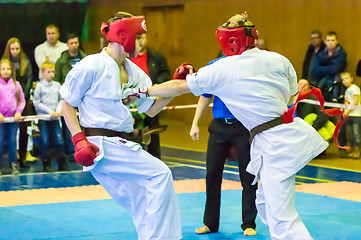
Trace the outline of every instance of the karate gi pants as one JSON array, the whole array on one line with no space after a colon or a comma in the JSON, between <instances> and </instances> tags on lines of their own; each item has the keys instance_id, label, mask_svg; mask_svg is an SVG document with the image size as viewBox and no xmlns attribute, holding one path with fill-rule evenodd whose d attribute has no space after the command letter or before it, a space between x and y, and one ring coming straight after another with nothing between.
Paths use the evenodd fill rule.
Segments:
<instances>
[{"instance_id":1,"label":"karate gi pants","mask_svg":"<svg viewBox=\"0 0 361 240\"><path fill-rule=\"evenodd\" d=\"M310 240L312 238L307 229L301 220L295 208L295 174L286 179L282 180L278 177L277 173L266 160L262 160L260 171L260 184L257 191L256 204L260 218L261 218L262 222L268 226L272 240Z\"/></svg>"},{"instance_id":2,"label":"karate gi pants","mask_svg":"<svg viewBox=\"0 0 361 240\"><path fill-rule=\"evenodd\" d=\"M133 221L135 225L139 240L177 240L182 238L180 211L178 202L174 187L172 175L170 170L163 162L149 154L141 148L135 150L119 142L103 139L98 146L103 157L91 171L96 180L101 184L117 203L123 207L132 214Z\"/></svg>"}]
</instances>

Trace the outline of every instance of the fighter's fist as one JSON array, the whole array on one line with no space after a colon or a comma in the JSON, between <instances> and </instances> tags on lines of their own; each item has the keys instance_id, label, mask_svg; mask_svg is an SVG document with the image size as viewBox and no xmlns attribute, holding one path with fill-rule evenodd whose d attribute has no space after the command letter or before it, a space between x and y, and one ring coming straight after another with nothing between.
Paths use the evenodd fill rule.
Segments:
<instances>
[{"instance_id":1,"label":"fighter's fist","mask_svg":"<svg viewBox=\"0 0 361 240\"><path fill-rule=\"evenodd\" d=\"M75 147L75 151L74 158L76 162L84 166L89 166L93 165L94 161L94 160L98 154L99 150L97 146L89 142L83 132L79 132L72 137L72 140Z\"/></svg>"},{"instance_id":2,"label":"fighter's fist","mask_svg":"<svg viewBox=\"0 0 361 240\"><path fill-rule=\"evenodd\" d=\"M186 63L181 64L175 71L173 77L173 79L186 79L186 77L188 74L192 74L192 73L196 72L196 70L191 63L186 62Z\"/></svg>"},{"instance_id":3,"label":"fighter's fist","mask_svg":"<svg viewBox=\"0 0 361 240\"><path fill-rule=\"evenodd\" d=\"M122 96L123 103L126 102L127 99L132 97L141 98L146 98L151 96L148 93L148 88L128 88L124 90Z\"/></svg>"}]
</instances>

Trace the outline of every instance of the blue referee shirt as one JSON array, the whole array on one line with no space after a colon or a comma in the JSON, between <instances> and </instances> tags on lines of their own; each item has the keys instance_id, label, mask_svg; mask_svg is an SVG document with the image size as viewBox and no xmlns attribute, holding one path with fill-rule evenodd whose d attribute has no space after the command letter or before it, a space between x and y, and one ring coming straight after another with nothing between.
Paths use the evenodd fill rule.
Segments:
<instances>
[{"instance_id":1,"label":"blue referee shirt","mask_svg":"<svg viewBox=\"0 0 361 240\"><path fill-rule=\"evenodd\" d=\"M223 102L219 97L215 96L214 95L213 107L212 111L213 115L213 118L235 118ZM225 56L221 57L212 61L207 64L208 65L212 64L220 59L224 58ZM213 95L209 94L204 94L201 96L208 98L212 98Z\"/></svg>"}]
</instances>

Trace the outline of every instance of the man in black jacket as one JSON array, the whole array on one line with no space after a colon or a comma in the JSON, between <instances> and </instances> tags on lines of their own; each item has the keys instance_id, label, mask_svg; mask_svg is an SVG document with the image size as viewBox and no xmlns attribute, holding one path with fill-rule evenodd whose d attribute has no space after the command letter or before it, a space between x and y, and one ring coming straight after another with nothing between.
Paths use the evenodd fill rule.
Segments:
<instances>
[{"instance_id":1,"label":"man in black jacket","mask_svg":"<svg viewBox=\"0 0 361 240\"><path fill-rule=\"evenodd\" d=\"M140 67L151 79L154 84L159 84L169 80L170 78L170 71L166 60L161 54L154 50L147 48L147 38L146 34L143 34L139 44L141 48L140 52L136 58L131 59L133 63ZM156 133L151 135L151 142L148 146L148 152L154 156L160 159L161 156L159 135L160 134ZM159 114L153 117L146 116L145 121L145 126L147 126L151 129L159 126Z\"/></svg>"},{"instance_id":2,"label":"man in black jacket","mask_svg":"<svg viewBox=\"0 0 361 240\"><path fill-rule=\"evenodd\" d=\"M345 88L341 82L340 73L346 69L347 59L346 53L338 42L337 33L333 31L327 33L325 41L326 46L324 50L320 51L316 56L311 67L311 71L312 79L316 80L317 86L322 91L326 101L341 102L343 103L344 97Z\"/></svg>"},{"instance_id":3,"label":"man in black jacket","mask_svg":"<svg viewBox=\"0 0 361 240\"><path fill-rule=\"evenodd\" d=\"M65 80L65 77L75 64L85 57L86 55L79 47L80 45L78 36L74 34L69 34L67 37L67 41L66 43L69 49L63 52L62 51L61 57L56 61L55 66L55 72L54 81L61 83L59 84L63 84Z\"/></svg>"},{"instance_id":4,"label":"man in black jacket","mask_svg":"<svg viewBox=\"0 0 361 240\"><path fill-rule=\"evenodd\" d=\"M303 65L302 79L306 79L312 84L310 85L315 85L316 83L312 81L311 75L310 73L312 64L315 58L315 56L325 48L325 44L322 40L322 34L319 30L315 30L311 32L310 39L310 43L304 60Z\"/></svg>"}]
</instances>

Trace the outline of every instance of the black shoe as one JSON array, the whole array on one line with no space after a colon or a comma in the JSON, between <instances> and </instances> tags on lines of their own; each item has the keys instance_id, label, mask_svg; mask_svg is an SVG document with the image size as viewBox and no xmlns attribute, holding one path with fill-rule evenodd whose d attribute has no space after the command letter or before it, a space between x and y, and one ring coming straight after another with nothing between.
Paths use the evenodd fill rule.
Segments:
<instances>
[{"instance_id":1,"label":"black shoe","mask_svg":"<svg viewBox=\"0 0 361 240\"><path fill-rule=\"evenodd\" d=\"M57 157L58 165L58 171L71 171L71 170L68 164L64 155L60 155Z\"/></svg>"},{"instance_id":2,"label":"black shoe","mask_svg":"<svg viewBox=\"0 0 361 240\"><path fill-rule=\"evenodd\" d=\"M43 170L45 172L54 172L53 168L50 166L45 166Z\"/></svg>"},{"instance_id":3,"label":"black shoe","mask_svg":"<svg viewBox=\"0 0 361 240\"><path fill-rule=\"evenodd\" d=\"M46 172L54 172L53 168L51 166L51 161L47 159L46 159L44 160L43 161L43 171Z\"/></svg>"},{"instance_id":4,"label":"black shoe","mask_svg":"<svg viewBox=\"0 0 361 240\"><path fill-rule=\"evenodd\" d=\"M68 162L75 163L76 162L74 158L74 154L70 154L69 156L68 154L66 158Z\"/></svg>"},{"instance_id":5,"label":"black shoe","mask_svg":"<svg viewBox=\"0 0 361 240\"><path fill-rule=\"evenodd\" d=\"M30 168L30 163L26 161L22 160L22 162L20 159L19 163L21 164L19 164L21 168Z\"/></svg>"},{"instance_id":6,"label":"black shoe","mask_svg":"<svg viewBox=\"0 0 361 240\"><path fill-rule=\"evenodd\" d=\"M58 170L59 171L71 171L71 170L70 166L66 163L68 162L63 161L65 162L59 163Z\"/></svg>"}]
</instances>

